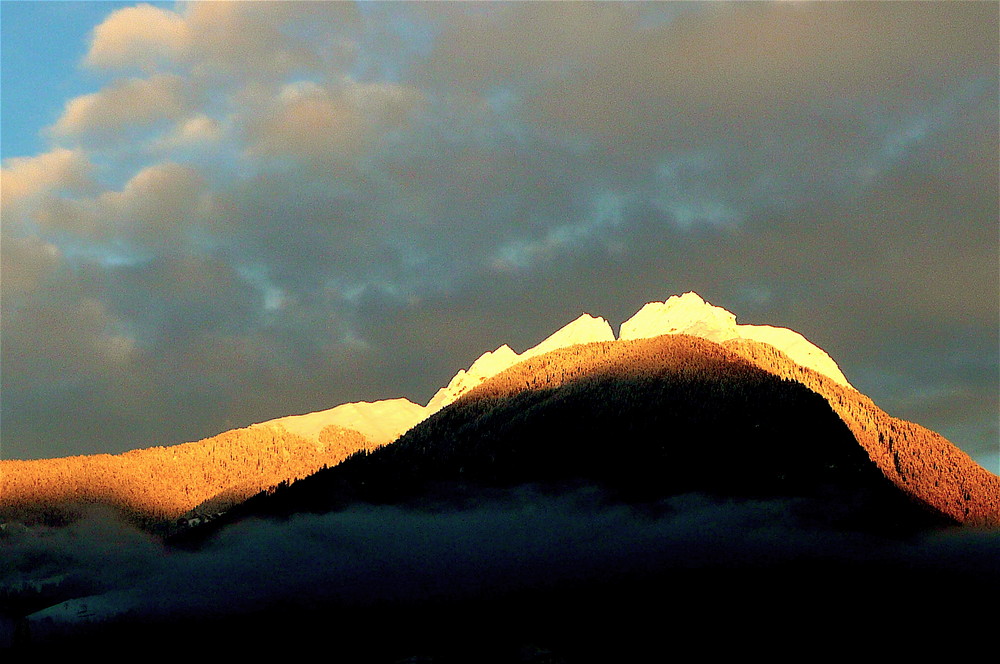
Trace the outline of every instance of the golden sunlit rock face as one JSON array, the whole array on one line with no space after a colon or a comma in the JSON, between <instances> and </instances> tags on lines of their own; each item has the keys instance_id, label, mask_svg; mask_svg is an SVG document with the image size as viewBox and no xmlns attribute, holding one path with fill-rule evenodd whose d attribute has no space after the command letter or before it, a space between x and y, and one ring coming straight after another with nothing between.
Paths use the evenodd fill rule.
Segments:
<instances>
[{"instance_id":1,"label":"golden sunlit rock face","mask_svg":"<svg viewBox=\"0 0 1000 664\"><path fill-rule=\"evenodd\" d=\"M571 380L593 380L597 390L611 389L624 374L635 380L690 370L710 375L723 365L730 385L734 360L804 386L824 398L880 473L908 496L959 523L1000 524L1000 478L985 470L940 435L887 414L854 389L827 354L791 329L737 324L734 314L706 302L693 292L645 305L622 326L619 341L606 319L584 314L532 348L519 354L506 345L482 355L466 370L462 370L424 406L402 399L345 404L323 411L279 418L195 442L123 453L33 461L0 461L0 517L30 522L71 518L80 505L104 504L119 508L144 523L223 511L257 493L310 475L326 466L335 466L353 453L388 444L442 410L473 400L511 398L523 391L554 389ZM655 341L676 336L674 344Z\"/></svg>"}]
</instances>

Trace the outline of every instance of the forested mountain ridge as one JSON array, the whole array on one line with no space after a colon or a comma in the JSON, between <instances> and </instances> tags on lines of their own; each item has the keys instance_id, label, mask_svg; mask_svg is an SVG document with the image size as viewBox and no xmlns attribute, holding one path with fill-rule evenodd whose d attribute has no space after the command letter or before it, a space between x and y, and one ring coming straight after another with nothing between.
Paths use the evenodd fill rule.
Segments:
<instances>
[{"instance_id":1,"label":"forested mountain ridge","mask_svg":"<svg viewBox=\"0 0 1000 664\"><path fill-rule=\"evenodd\" d=\"M0 460L0 520L27 523L62 523L73 520L88 505L105 505L119 510L138 523L149 527L183 516L206 515L220 512L266 488L307 476L325 466L334 465L359 449L372 449L377 446L359 432L329 424L314 442L279 428L251 427L231 430L196 442L137 450L118 455L105 454L38 460Z\"/></svg>"},{"instance_id":2,"label":"forested mountain ridge","mask_svg":"<svg viewBox=\"0 0 1000 664\"><path fill-rule=\"evenodd\" d=\"M941 435L917 424L890 416L869 398L856 390L847 388L821 373L795 363L779 350L767 344L745 339L734 339L723 342L723 346L775 375L799 382L825 398L886 477L902 489L958 521L972 525L1000 525L1000 477L989 472Z\"/></svg>"}]
</instances>

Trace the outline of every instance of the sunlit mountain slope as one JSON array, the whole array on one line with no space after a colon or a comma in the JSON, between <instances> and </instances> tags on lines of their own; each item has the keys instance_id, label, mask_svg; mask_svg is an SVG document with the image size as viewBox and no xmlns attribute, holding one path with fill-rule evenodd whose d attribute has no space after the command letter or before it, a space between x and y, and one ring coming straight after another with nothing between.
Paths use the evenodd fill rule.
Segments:
<instances>
[{"instance_id":1,"label":"sunlit mountain slope","mask_svg":"<svg viewBox=\"0 0 1000 664\"><path fill-rule=\"evenodd\" d=\"M309 475L324 466L336 464L358 449L372 449L376 445L359 432L330 424L312 440L279 428L253 427L233 430L196 442L137 450L118 455L94 455L30 461L12 460L0 461L0 521L13 520L28 523L60 523L74 519L86 505L104 505L119 509L141 523L154 524L159 521L175 519L196 508L203 514L218 512L266 488Z\"/></svg>"},{"instance_id":2,"label":"sunlit mountain slope","mask_svg":"<svg viewBox=\"0 0 1000 664\"><path fill-rule=\"evenodd\" d=\"M982 467L944 437L917 424L888 415L866 396L816 371L798 364L772 346L748 339L732 339L722 345L775 375L801 383L825 398L885 476L904 491L962 523L1000 525L1000 478Z\"/></svg>"}]
</instances>

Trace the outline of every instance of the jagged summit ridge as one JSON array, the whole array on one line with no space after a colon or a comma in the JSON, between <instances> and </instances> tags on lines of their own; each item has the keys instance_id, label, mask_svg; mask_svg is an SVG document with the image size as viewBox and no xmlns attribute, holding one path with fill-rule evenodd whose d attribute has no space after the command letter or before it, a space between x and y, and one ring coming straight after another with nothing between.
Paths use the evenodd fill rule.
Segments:
<instances>
[{"instance_id":1,"label":"jagged summit ridge","mask_svg":"<svg viewBox=\"0 0 1000 664\"><path fill-rule=\"evenodd\" d=\"M750 325L738 324L736 315L720 307L709 304L693 291L679 296L673 296L662 302L650 302L645 305L631 318L621 325L619 338L623 340L648 338L668 334L688 334L719 343L732 339L748 339L768 344L783 352L798 364L816 371L847 387L852 387L835 362L831 357L800 334L789 329L764 325Z\"/></svg>"},{"instance_id":2,"label":"jagged summit ridge","mask_svg":"<svg viewBox=\"0 0 1000 664\"><path fill-rule=\"evenodd\" d=\"M376 443L390 442L408 429L456 400L488 379L524 360L562 348L582 344L617 340L613 328L606 319L585 313L522 353L518 353L505 344L480 356L466 369L460 369L447 384L436 392L425 407L403 399L390 399L372 403L344 404L328 410L269 421L255 426L278 426L312 440L317 440L322 429L331 424L359 430ZM649 338L669 334L687 334L718 343L733 339L747 339L766 343L783 352L796 363L814 370L847 387L851 387L833 359L798 333L788 329L763 325L738 325L736 315L723 308L710 304L693 291L658 302L649 302L620 326L619 340Z\"/></svg>"}]
</instances>

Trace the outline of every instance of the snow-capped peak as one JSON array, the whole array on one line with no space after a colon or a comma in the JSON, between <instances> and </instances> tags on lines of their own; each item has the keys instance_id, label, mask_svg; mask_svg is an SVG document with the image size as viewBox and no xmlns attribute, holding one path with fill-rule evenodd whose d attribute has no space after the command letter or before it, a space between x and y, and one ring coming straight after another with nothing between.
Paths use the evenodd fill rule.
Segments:
<instances>
[{"instance_id":1,"label":"snow-capped peak","mask_svg":"<svg viewBox=\"0 0 1000 664\"><path fill-rule=\"evenodd\" d=\"M832 358L797 332L785 328L762 325L751 325L737 324L736 315L723 308L709 304L693 291L679 296L673 296L662 302L650 302L645 305L631 318L621 325L620 339L640 339L669 334L688 334L720 343L732 339L747 339L769 344L788 355L790 359L801 365L812 369L847 387L851 386Z\"/></svg>"},{"instance_id":2,"label":"snow-capped peak","mask_svg":"<svg viewBox=\"0 0 1000 664\"><path fill-rule=\"evenodd\" d=\"M537 345L527 350L519 356L521 360L546 353L557 349L580 344L615 340L614 332L606 319L583 314L548 337Z\"/></svg>"},{"instance_id":3,"label":"snow-capped peak","mask_svg":"<svg viewBox=\"0 0 1000 664\"><path fill-rule=\"evenodd\" d=\"M615 341L614 332L606 319L583 314L548 337L540 343L520 354L516 353L506 344L494 351L485 353L472 364L468 370L459 370L446 387L440 389L427 404L427 414L430 415L451 403L487 379L523 360L561 348L581 344L602 341Z\"/></svg>"},{"instance_id":4,"label":"snow-capped peak","mask_svg":"<svg viewBox=\"0 0 1000 664\"><path fill-rule=\"evenodd\" d=\"M620 339L640 339L675 333L680 334L689 334L720 342L735 336L736 316L723 308L709 304L693 291L679 296L673 296L662 302L651 302L646 304L631 318L621 325Z\"/></svg>"}]
</instances>

